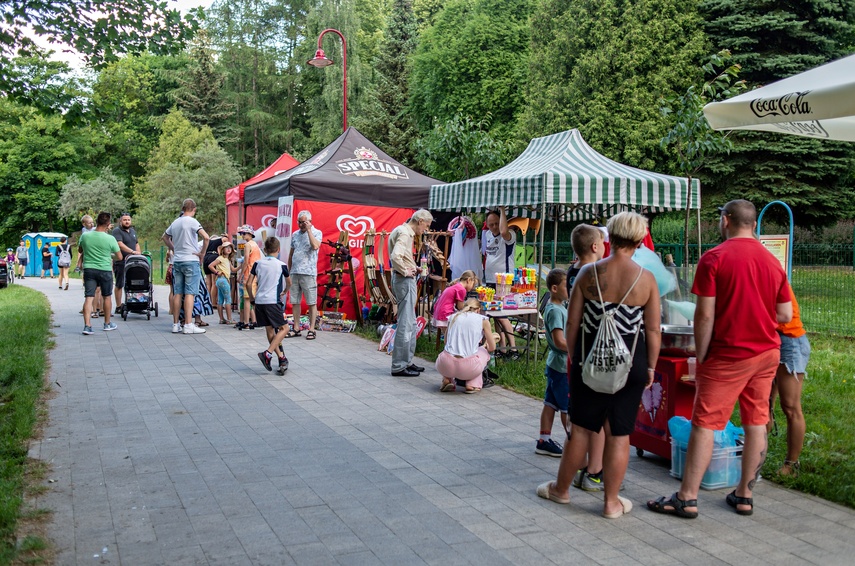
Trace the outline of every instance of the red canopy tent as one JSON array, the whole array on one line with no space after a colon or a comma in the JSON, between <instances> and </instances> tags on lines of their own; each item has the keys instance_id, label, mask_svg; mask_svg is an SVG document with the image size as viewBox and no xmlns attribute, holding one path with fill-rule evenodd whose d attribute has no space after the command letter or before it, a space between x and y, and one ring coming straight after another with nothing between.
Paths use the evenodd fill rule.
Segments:
<instances>
[{"instance_id":1,"label":"red canopy tent","mask_svg":"<svg viewBox=\"0 0 855 566\"><path fill-rule=\"evenodd\" d=\"M357 292L361 294L363 290L362 256L365 233L370 229L389 232L412 216L414 209L427 207L430 186L439 182L413 171L386 154L354 128L350 128L332 143L294 169L274 178L250 184L246 190L245 201L248 206L269 205L275 209L279 197L294 196L294 216L304 209L311 213L313 225L323 233L324 240L336 240L341 229L349 232ZM329 270L331 246L322 245L318 266L318 299L322 297L324 285L329 278L325 271ZM342 288L343 311L350 319L355 317L351 289L347 286ZM388 254L384 249L383 256L388 262Z\"/></svg>"},{"instance_id":2,"label":"red canopy tent","mask_svg":"<svg viewBox=\"0 0 855 566\"><path fill-rule=\"evenodd\" d=\"M225 195L226 209L226 230L228 234L235 234L237 227L243 224L250 224L257 229L264 226L270 227L271 223L276 217L276 203L270 204L260 204L248 206L243 205L246 187L270 179L297 166L299 162L287 153L283 153L277 160L256 175L234 187L227 190Z\"/></svg>"}]
</instances>

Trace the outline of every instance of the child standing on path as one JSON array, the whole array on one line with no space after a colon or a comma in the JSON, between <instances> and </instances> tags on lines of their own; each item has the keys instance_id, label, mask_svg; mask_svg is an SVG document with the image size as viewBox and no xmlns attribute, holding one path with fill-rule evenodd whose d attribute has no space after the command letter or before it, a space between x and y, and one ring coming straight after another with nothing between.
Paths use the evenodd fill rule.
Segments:
<instances>
[{"instance_id":1,"label":"child standing on path","mask_svg":"<svg viewBox=\"0 0 855 566\"><path fill-rule=\"evenodd\" d=\"M577 261L568 268L567 275L567 284L568 296L576 277L584 265L598 261L603 258L605 250L604 237L602 230L590 225L582 224L575 227L571 234L571 242ZM589 491L603 491L603 457L605 442L605 430L591 435L586 468L578 471L573 482L574 487Z\"/></svg>"},{"instance_id":2,"label":"child standing on path","mask_svg":"<svg viewBox=\"0 0 855 566\"><path fill-rule=\"evenodd\" d=\"M252 266L246 285L247 296L251 304L254 300L257 324L265 327L269 344L268 349L257 354L266 370L272 371L271 361L277 356L279 363L278 374L283 376L288 367L288 361L280 346L289 328L285 322L283 298L290 286L289 272L286 264L277 259L280 247L279 240L275 237L268 237L263 244L266 257L261 258ZM257 280L257 288L253 293L253 285Z\"/></svg>"},{"instance_id":3,"label":"child standing on path","mask_svg":"<svg viewBox=\"0 0 855 566\"><path fill-rule=\"evenodd\" d=\"M210 272L216 275L217 303L217 308L220 320L220 324L230 324L232 315L231 306L232 301L231 296L230 275L237 270L233 267L232 262L235 254L232 243L226 239L222 239L222 243L217 249L218 254L214 260L207 265ZM223 312L225 308L225 318Z\"/></svg>"},{"instance_id":4,"label":"child standing on path","mask_svg":"<svg viewBox=\"0 0 855 566\"><path fill-rule=\"evenodd\" d=\"M545 372L547 383L540 421L540 436L536 444L535 454L557 457L561 457L563 451L562 446L550 437L556 411L560 412L561 422L566 432L568 424L569 384L567 372L567 346L564 333L567 317L567 309L564 303L568 296L565 283L566 273L561 269L552 269L547 276L546 285L550 292L550 299L545 308L543 313L548 349Z\"/></svg>"}]
</instances>

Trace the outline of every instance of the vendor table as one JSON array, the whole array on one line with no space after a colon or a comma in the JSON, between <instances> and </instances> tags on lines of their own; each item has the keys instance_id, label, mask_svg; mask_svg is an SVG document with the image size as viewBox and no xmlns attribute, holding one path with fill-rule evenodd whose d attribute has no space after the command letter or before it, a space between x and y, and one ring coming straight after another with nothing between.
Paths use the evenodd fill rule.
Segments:
<instances>
[{"instance_id":1,"label":"vendor table","mask_svg":"<svg viewBox=\"0 0 855 566\"><path fill-rule=\"evenodd\" d=\"M486 315L492 319L525 319L518 322L525 322L529 325L529 329L526 333L514 332L509 333L517 338L524 338L526 343L524 350L526 352L526 360L528 361L530 354L530 345L532 334L535 334L535 340L538 340L537 332L539 312L537 309L532 308L530 309L518 309L504 310L486 311ZM497 326L497 331L503 334L509 334ZM511 327L515 329L515 324L511 321ZM524 349L517 347L518 352Z\"/></svg>"},{"instance_id":2,"label":"vendor table","mask_svg":"<svg viewBox=\"0 0 855 566\"><path fill-rule=\"evenodd\" d=\"M695 381L681 379L688 374L687 358L660 356L656 368L653 386L644 392L636 419L635 430L630 436L630 444L636 447L637 455L641 456L645 450L667 459L671 460L671 438L667 421L674 416L682 416L691 419L695 393Z\"/></svg>"}]
</instances>

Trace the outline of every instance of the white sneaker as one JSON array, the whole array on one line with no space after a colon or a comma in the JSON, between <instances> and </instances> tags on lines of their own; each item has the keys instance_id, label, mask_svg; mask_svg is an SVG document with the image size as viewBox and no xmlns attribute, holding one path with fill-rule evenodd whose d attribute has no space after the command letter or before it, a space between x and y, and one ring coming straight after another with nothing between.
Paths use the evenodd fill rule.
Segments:
<instances>
[{"instance_id":1,"label":"white sneaker","mask_svg":"<svg viewBox=\"0 0 855 566\"><path fill-rule=\"evenodd\" d=\"M206 329L198 327L195 323L189 323L184 325L183 334L198 334L205 333Z\"/></svg>"},{"instance_id":2,"label":"white sneaker","mask_svg":"<svg viewBox=\"0 0 855 566\"><path fill-rule=\"evenodd\" d=\"M181 331L181 325L178 323L174 323L172 326L172 333L180 333Z\"/></svg>"}]
</instances>

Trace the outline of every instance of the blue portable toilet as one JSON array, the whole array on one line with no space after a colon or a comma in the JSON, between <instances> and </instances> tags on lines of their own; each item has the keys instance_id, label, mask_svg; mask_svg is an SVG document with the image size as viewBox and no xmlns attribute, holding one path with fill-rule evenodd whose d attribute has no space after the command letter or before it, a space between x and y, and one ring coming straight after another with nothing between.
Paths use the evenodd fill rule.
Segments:
<instances>
[{"instance_id":1,"label":"blue portable toilet","mask_svg":"<svg viewBox=\"0 0 855 566\"><path fill-rule=\"evenodd\" d=\"M42 260L41 249L46 245L50 246L51 251L53 255L52 262L54 275L58 275L57 256L56 248L59 244L62 237L68 237L64 234L55 232L39 232L35 233L27 233L22 238L28 251L28 262L25 273L26 277L36 277L41 275L42 271Z\"/></svg>"}]
</instances>

